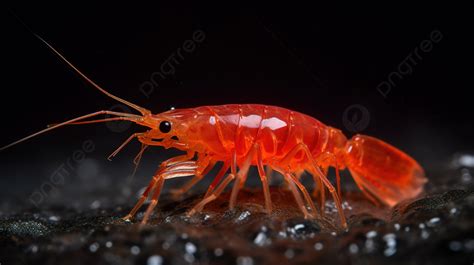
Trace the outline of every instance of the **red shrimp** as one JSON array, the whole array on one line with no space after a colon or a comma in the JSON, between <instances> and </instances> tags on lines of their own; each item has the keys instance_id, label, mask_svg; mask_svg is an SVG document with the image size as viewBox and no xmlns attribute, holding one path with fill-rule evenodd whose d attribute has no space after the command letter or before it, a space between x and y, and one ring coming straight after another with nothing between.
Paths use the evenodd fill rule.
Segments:
<instances>
[{"instance_id":1,"label":"red shrimp","mask_svg":"<svg viewBox=\"0 0 474 265\"><path fill-rule=\"evenodd\" d=\"M273 208L265 167L281 173L305 218L311 218L323 214L324 192L328 190L336 205L342 226L347 227L346 220L342 209L339 170L348 169L361 191L372 201L392 206L403 200L417 196L423 189L426 179L422 167L412 158L398 149L378 139L363 135L357 135L348 140L341 131L326 125L314 118L298 112L279 107L255 104L235 104L215 106L206 106L184 109L174 109L154 115L148 110L111 94L98 85L81 72L46 41L37 36L43 42L60 58L93 86L108 96L138 111L141 115L108 111L103 110L66 121L52 126L8 145L0 149L4 149L35 136L62 126L74 124L85 124L121 120L130 121L148 128L145 132L134 133L111 155L113 156L136 137L143 145L141 153L147 146L161 146L165 148L175 148L186 152L186 154L169 159L161 163L145 191L131 211L124 219L128 220L133 217L150 195L151 201L141 222L146 223L156 205L166 179L191 176L195 176L175 193L183 194L202 179L220 160L223 164L203 199L188 212L189 216L203 210L205 205L216 199L232 181L234 181L229 204L230 209L235 206L238 193L244 184L251 166L256 166L262 183L265 202L265 209L269 214ZM303 171L311 174L317 186L314 192L319 198L319 212L306 188L299 180L299 176ZM327 177L328 167L336 168L336 189ZM105 114L115 117L95 120L87 119Z\"/></svg>"}]
</instances>

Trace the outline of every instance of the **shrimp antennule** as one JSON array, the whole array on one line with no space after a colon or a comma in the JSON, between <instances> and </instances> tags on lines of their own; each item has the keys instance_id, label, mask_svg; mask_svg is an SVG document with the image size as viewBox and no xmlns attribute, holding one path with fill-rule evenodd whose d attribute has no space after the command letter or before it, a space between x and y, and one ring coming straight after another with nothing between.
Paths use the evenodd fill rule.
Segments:
<instances>
[{"instance_id":1,"label":"shrimp antennule","mask_svg":"<svg viewBox=\"0 0 474 265\"><path fill-rule=\"evenodd\" d=\"M48 47L63 61L69 66L78 74L94 87L109 97L110 97L138 111L143 115L152 113L150 111L144 108L125 100L110 93L101 87L88 77L84 74L76 67L70 62L60 53L51 45L38 35L34 33L33 34Z\"/></svg>"},{"instance_id":2,"label":"shrimp antennule","mask_svg":"<svg viewBox=\"0 0 474 265\"><path fill-rule=\"evenodd\" d=\"M138 115L133 114L101 110L103 111L100 111L81 116L64 122L56 124L47 128L32 134L0 148L0 152L8 148L25 141L29 139L39 135L55 129L66 125L73 124L79 121L93 117L99 115L106 114L110 115L114 115L129 121L135 122L139 121L142 117ZM104 122L103 120L98 120L99 123L101 121Z\"/></svg>"},{"instance_id":3,"label":"shrimp antennule","mask_svg":"<svg viewBox=\"0 0 474 265\"><path fill-rule=\"evenodd\" d=\"M107 111L103 110L75 118L61 123L50 125L45 129L30 135L0 148L0 152L1 151L41 134L65 125L75 125L96 123L119 120L126 120L134 122L138 122L142 117L138 115L134 114L117 112L111 111ZM34 33L33 34L49 48L64 62L70 67L78 74L89 83L94 87L106 95L138 111L143 115L149 115L151 112L148 110L125 100L110 93L101 87L83 73L69 61L51 45L38 35ZM88 121L82 121L84 120L101 114L105 114L117 116L117 117Z\"/></svg>"}]
</instances>

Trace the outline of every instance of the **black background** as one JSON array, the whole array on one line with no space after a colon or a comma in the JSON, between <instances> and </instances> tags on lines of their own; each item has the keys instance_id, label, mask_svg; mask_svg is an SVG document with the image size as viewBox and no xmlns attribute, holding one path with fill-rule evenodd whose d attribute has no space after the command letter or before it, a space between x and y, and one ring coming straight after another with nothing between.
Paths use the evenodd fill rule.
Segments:
<instances>
[{"instance_id":1,"label":"black background","mask_svg":"<svg viewBox=\"0 0 474 265\"><path fill-rule=\"evenodd\" d=\"M235 5L172 4L166 3L123 5L89 5L82 2L48 5L15 4L3 10L2 55L2 125L0 145L4 145L43 128L48 124L103 109L108 109L118 104L88 85L56 58L15 16L59 50L85 73L112 93L153 111L160 112L173 105L177 108L235 103L258 103L281 106L311 115L331 126L342 129L349 137L353 134L344 126L343 113L350 105L359 104L368 109L370 122L362 132L383 139L408 152L427 168L448 161L454 153L473 151L472 100L472 3L427 4L341 5L314 4L268 5L246 7ZM138 149L138 143L131 144L112 164L106 160L107 155L133 132L142 130L137 125L120 133L112 131L104 124L59 129L0 153L1 185L11 187L1 193L20 196L19 187L27 194L87 139L94 141L96 149L90 156L97 160L104 172L121 174L117 181L129 173L118 168L132 169L131 160ZM179 62L174 75L169 75L148 99L139 89L185 41L191 39L196 29L205 32L205 40ZM424 53L410 74L404 75L385 98L376 89L401 62L435 31L439 30L444 37L430 52ZM149 170L162 159L171 155L169 151L159 150L146 157ZM152 171L143 171L143 175L150 175Z\"/></svg>"}]
</instances>

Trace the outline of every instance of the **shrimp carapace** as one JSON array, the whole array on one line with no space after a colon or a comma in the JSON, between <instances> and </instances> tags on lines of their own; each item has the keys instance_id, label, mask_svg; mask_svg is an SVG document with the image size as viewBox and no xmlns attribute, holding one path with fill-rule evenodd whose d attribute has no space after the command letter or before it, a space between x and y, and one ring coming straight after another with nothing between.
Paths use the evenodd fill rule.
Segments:
<instances>
[{"instance_id":1,"label":"shrimp carapace","mask_svg":"<svg viewBox=\"0 0 474 265\"><path fill-rule=\"evenodd\" d=\"M40 134L62 126L74 124L87 124L120 120L126 120L145 126L148 130L132 134L111 156L115 155L127 144L136 138L143 144L136 161L140 158L144 150L150 146L160 146L182 150L187 153L162 162L140 199L124 219L132 218L150 196L151 200L141 223L146 223L158 201L165 180L171 178L193 176L182 188L174 190L174 194L183 194L197 183L216 166L217 162L223 162L222 167L209 187L202 201L193 207L188 213L193 214L202 210L204 206L214 200L233 182L229 205L232 209L236 203L238 192L244 186L250 166L256 166L263 188L266 210L269 214L276 205L272 204L267 173L270 170L281 173L299 208L307 219L325 214L323 210L326 190L335 202L342 227L348 227L342 208L339 171L348 167L359 187L370 199L392 206L401 201L416 196L421 192L426 181L423 170L415 160L396 148L373 137L358 135L348 140L340 130L330 127L307 115L280 107L255 104L237 104L214 106L206 106L184 109L174 109L158 114L153 114L148 110L111 94L90 79L49 44L37 36L43 42L62 60L95 88L110 97L137 110L140 114L121 113L110 111L99 111L57 124L19 140L0 149L0 151ZM319 204L315 205L309 192L299 179L303 171L312 174L316 187L312 193L319 198ZM336 169L336 187L328 180L327 173L330 166ZM104 114L114 116L96 120L86 120Z\"/></svg>"}]
</instances>

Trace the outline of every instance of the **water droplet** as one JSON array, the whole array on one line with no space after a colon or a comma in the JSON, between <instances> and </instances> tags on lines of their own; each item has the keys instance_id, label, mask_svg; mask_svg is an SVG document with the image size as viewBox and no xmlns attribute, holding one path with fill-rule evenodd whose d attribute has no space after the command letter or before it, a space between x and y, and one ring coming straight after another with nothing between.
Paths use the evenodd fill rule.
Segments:
<instances>
[{"instance_id":1,"label":"water droplet","mask_svg":"<svg viewBox=\"0 0 474 265\"><path fill-rule=\"evenodd\" d=\"M351 205L346 201L345 201L342 203L342 207L344 210L348 209L346 210L351 210L353 209Z\"/></svg>"},{"instance_id":2,"label":"water droplet","mask_svg":"<svg viewBox=\"0 0 474 265\"><path fill-rule=\"evenodd\" d=\"M150 256L147 260L147 265L162 265L163 263L163 258L161 256L157 255L152 255L154 256Z\"/></svg>"},{"instance_id":3,"label":"water droplet","mask_svg":"<svg viewBox=\"0 0 474 265\"><path fill-rule=\"evenodd\" d=\"M453 166L458 168L463 167L474 167L474 155L464 154L460 154L462 155L457 156L453 159L452 164Z\"/></svg>"},{"instance_id":4,"label":"water droplet","mask_svg":"<svg viewBox=\"0 0 474 265\"><path fill-rule=\"evenodd\" d=\"M50 221L57 222L61 219L60 218L59 216L50 216L49 219Z\"/></svg>"},{"instance_id":5,"label":"water droplet","mask_svg":"<svg viewBox=\"0 0 474 265\"><path fill-rule=\"evenodd\" d=\"M287 249L284 254L287 259L291 259L293 258L295 254L293 249Z\"/></svg>"},{"instance_id":6,"label":"water droplet","mask_svg":"<svg viewBox=\"0 0 474 265\"><path fill-rule=\"evenodd\" d=\"M357 244L353 243L349 245L349 252L352 254L357 254L359 250L359 248Z\"/></svg>"},{"instance_id":7,"label":"water droplet","mask_svg":"<svg viewBox=\"0 0 474 265\"><path fill-rule=\"evenodd\" d=\"M369 251L369 253L373 251L375 247L374 241L372 239L368 239L368 241L367 239L365 243L365 247L367 251L368 253Z\"/></svg>"},{"instance_id":8,"label":"water droplet","mask_svg":"<svg viewBox=\"0 0 474 265\"><path fill-rule=\"evenodd\" d=\"M191 254L187 253L184 254L184 259L189 263L193 263L195 261L195 257Z\"/></svg>"},{"instance_id":9,"label":"water droplet","mask_svg":"<svg viewBox=\"0 0 474 265\"><path fill-rule=\"evenodd\" d=\"M471 240L466 241L464 245L464 247L467 249L465 250L472 251L474 250L474 240L471 239Z\"/></svg>"},{"instance_id":10,"label":"water droplet","mask_svg":"<svg viewBox=\"0 0 474 265\"><path fill-rule=\"evenodd\" d=\"M303 224L296 224L294 227L295 230L304 229L305 225Z\"/></svg>"},{"instance_id":11,"label":"water droplet","mask_svg":"<svg viewBox=\"0 0 474 265\"><path fill-rule=\"evenodd\" d=\"M263 246L266 245L270 243L268 238L265 233L266 232L259 232L255 238L253 242L255 242L253 243L259 246Z\"/></svg>"},{"instance_id":12,"label":"water droplet","mask_svg":"<svg viewBox=\"0 0 474 265\"><path fill-rule=\"evenodd\" d=\"M315 250L320 251L324 248L324 246L321 242L317 242L316 244L315 242L314 248Z\"/></svg>"},{"instance_id":13,"label":"water droplet","mask_svg":"<svg viewBox=\"0 0 474 265\"><path fill-rule=\"evenodd\" d=\"M247 211L244 211L241 213L237 219L238 221L242 221L249 217L251 214L250 212L246 210Z\"/></svg>"},{"instance_id":14,"label":"water droplet","mask_svg":"<svg viewBox=\"0 0 474 265\"><path fill-rule=\"evenodd\" d=\"M94 252L92 253L96 252L99 248L100 247L99 243L95 242L96 243L91 244L89 247L90 252Z\"/></svg>"},{"instance_id":15,"label":"water droplet","mask_svg":"<svg viewBox=\"0 0 474 265\"><path fill-rule=\"evenodd\" d=\"M440 218L438 217L434 217L430 219L427 224L429 227L433 227L437 225L440 221Z\"/></svg>"},{"instance_id":16,"label":"water droplet","mask_svg":"<svg viewBox=\"0 0 474 265\"><path fill-rule=\"evenodd\" d=\"M284 231L280 231L278 234L280 237L285 238L287 237L287 233Z\"/></svg>"},{"instance_id":17,"label":"water droplet","mask_svg":"<svg viewBox=\"0 0 474 265\"><path fill-rule=\"evenodd\" d=\"M375 231L369 231L368 233L367 231L366 237L369 238L373 238L377 236L377 232Z\"/></svg>"},{"instance_id":18,"label":"water droplet","mask_svg":"<svg viewBox=\"0 0 474 265\"><path fill-rule=\"evenodd\" d=\"M450 210L450 214L453 215L457 213L457 208L451 208Z\"/></svg>"},{"instance_id":19,"label":"water droplet","mask_svg":"<svg viewBox=\"0 0 474 265\"><path fill-rule=\"evenodd\" d=\"M429 237L430 233L428 231L424 230L421 232L421 235L422 239L427 239Z\"/></svg>"},{"instance_id":20,"label":"water droplet","mask_svg":"<svg viewBox=\"0 0 474 265\"><path fill-rule=\"evenodd\" d=\"M216 248L214 251L214 255L218 257L223 255L223 249L219 248Z\"/></svg>"},{"instance_id":21,"label":"water droplet","mask_svg":"<svg viewBox=\"0 0 474 265\"><path fill-rule=\"evenodd\" d=\"M458 241L452 241L449 243L449 247L451 250L456 252L461 250L462 246L462 244Z\"/></svg>"},{"instance_id":22,"label":"water droplet","mask_svg":"<svg viewBox=\"0 0 474 265\"><path fill-rule=\"evenodd\" d=\"M247 256L239 256L237 259L237 265L253 265L254 263L252 258Z\"/></svg>"},{"instance_id":23,"label":"water droplet","mask_svg":"<svg viewBox=\"0 0 474 265\"><path fill-rule=\"evenodd\" d=\"M34 253L38 252L39 249L37 245L31 245L30 248L31 252Z\"/></svg>"},{"instance_id":24,"label":"water droplet","mask_svg":"<svg viewBox=\"0 0 474 265\"><path fill-rule=\"evenodd\" d=\"M107 241L105 244L105 245L107 248L111 248L113 245L114 244L110 241Z\"/></svg>"},{"instance_id":25,"label":"water droplet","mask_svg":"<svg viewBox=\"0 0 474 265\"><path fill-rule=\"evenodd\" d=\"M91 209L96 209L100 208L101 204L100 201L96 200L92 202L90 206Z\"/></svg>"},{"instance_id":26,"label":"water droplet","mask_svg":"<svg viewBox=\"0 0 474 265\"><path fill-rule=\"evenodd\" d=\"M170 248L171 244L170 246L170 243L165 241L165 242L162 243L162 248L166 250Z\"/></svg>"},{"instance_id":27,"label":"water droplet","mask_svg":"<svg viewBox=\"0 0 474 265\"><path fill-rule=\"evenodd\" d=\"M462 182L467 183L471 182L472 178L472 175L471 175L469 170L465 168L464 167L461 171L461 178Z\"/></svg>"},{"instance_id":28,"label":"water droplet","mask_svg":"<svg viewBox=\"0 0 474 265\"><path fill-rule=\"evenodd\" d=\"M130 250L133 255L138 255L140 252L141 251L139 247L137 246L132 246Z\"/></svg>"},{"instance_id":29,"label":"water droplet","mask_svg":"<svg viewBox=\"0 0 474 265\"><path fill-rule=\"evenodd\" d=\"M384 255L388 257L391 256L396 253L396 249L394 248L386 248L384 251Z\"/></svg>"},{"instance_id":30,"label":"water droplet","mask_svg":"<svg viewBox=\"0 0 474 265\"><path fill-rule=\"evenodd\" d=\"M193 254L195 253L197 249L195 245L193 243L189 242L185 244L185 249L187 253Z\"/></svg>"},{"instance_id":31,"label":"water droplet","mask_svg":"<svg viewBox=\"0 0 474 265\"><path fill-rule=\"evenodd\" d=\"M299 219L289 219L291 220L287 220L286 226L287 225L286 229L287 235L293 238L298 239L302 239L311 238L315 236L321 229L319 225L319 224L314 221L303 220Z\"/></svg>"},{"instance_id":32,"label":"water droplet","mask_svg":"<svg viewBox=\"0 0 474 265\"><path fill-rule=\"evenodd\" d=\"M394 227L397 231L399 231L401 227L400 224L396 223L395 222Z\"/></svg>"},{"instance_id":33,"label":"water droplet","mask_svg":"<svg viewBox=\"0 0 474 265\"><path fill-rule=\"evenodd\" d=\"M386 243L387 248L384 251L384 255L388 257L389 256L391 256L396 253L396 238L395 234L391 233L384 235L384 237L383 238Z\"/></svg>"}]
</instances>

